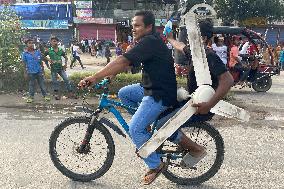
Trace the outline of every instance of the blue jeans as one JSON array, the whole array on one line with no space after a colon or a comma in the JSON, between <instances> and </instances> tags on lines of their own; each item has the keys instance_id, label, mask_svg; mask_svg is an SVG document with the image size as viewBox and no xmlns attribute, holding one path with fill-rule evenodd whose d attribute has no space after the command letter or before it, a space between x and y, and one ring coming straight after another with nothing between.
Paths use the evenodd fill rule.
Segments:
<instances>
[{"instance_id":1,"label":"blue jeans","mask_svg":"<svg viewBox=\"0 0 284 189\"><path fill-rule=\"evenodd\" d=\"M69 93L70 92L72 91L72 88L66 73L64 70L60 70L62 71L56 72L51 71L51 75L52 79L53 89L54 91L58 91L59 89L59 82L57 80L57 74L61 76L64 82L65 86Z\"/></svg>"},{"instance_id":2,"label":"blue jeans","mask_svg":"<svg viewBox=\"0 0 284 189\"><path fill-rule=\"evenodd\" d=\"M122 103L134 107L138 107L137 112L129 112L134 114L130 122L129 127L130 135L132 140L138 149L147 141L151 138L151 134L145 129L154 122L162 112L164 112L168 107L162 105L162 101L157 102L150 96L144 96L144 91L143 87L139 84L134 84L121 88L118 95ZM154 169L158 167L161 162L159 154L155 152L143 160L150 169ZM204 115L194 115L189 118L186 123L200 122L207 121L212 118L214 114L209 112L208 114ZM158 129L172 117L181 108L177 108L172 112L162 118L158 121L157 128ZM169 139L172 142L176 144L180 143L183 134L180 129L174 133ZM180 127L186 126L188 124L186 124Z\"/></svg>"},{"instance_id":3,"label":"blue jeans","mask_svg":"<svg viewBox=\"0 0 284 189\"><path fill-rule=\"evenodd\" d=\"M45 96L47 95L44 83L43 73L30 73L28 74L29 78L29 93L30 97L34 97L35 91L35 80L37 80L38 84L40 87L42 95Z\"/></svg>"},{"instance_id":4,"label":"blue jeans","mask_svg":"<svg viewBox=\"0 0 284 189\"><path fill-rule=\"evenodd\" d=\"M134 114L130 122L129 127L130 136L133 142L136 146L136 148L140 148L143 144L151 138L151 133L148 132L146 128L154 122L162 112L164 112L168 107L162 105L162 101L156 102L153 97L149 96L144 96L144 90L140 84L134 84L121 88L118 95L121 100L121 102L127 105L134 107L138 107L137 111ZM154 151L151 155L144 159L145 163L151 169L155 169L161 164L160 155L155 152ZM129 112L132 113L134 112Z\"/></svg>"}]
</instances>

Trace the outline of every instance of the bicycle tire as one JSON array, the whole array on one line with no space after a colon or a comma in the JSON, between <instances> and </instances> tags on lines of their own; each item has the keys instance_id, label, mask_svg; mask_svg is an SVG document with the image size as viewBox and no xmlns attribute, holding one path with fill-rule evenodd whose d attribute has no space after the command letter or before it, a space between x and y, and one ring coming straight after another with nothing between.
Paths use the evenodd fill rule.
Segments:
<instances>
[{"instance_id":1,"label":"bicycle tire","mask_svg":"<svg viewBox=\"0 0 284 189\"><path fill-rule=\"evenodd\" d=\"M97 124L95 127L95 131L97 131L101 133L104 137L106 141L107 145L107 151L108 149L106 160L104 161L102 166L96 171L89 174L80 174L72 171L67 168L61 161L58 157L58 155L56 149L56 143L59 136L61 132L69 126L76 123L80 123L87 124L87 126L90 121L90 118L86 117L73 117L65 120L55 127L54 131L51 134L49 142L49 153L52 161L54 165L62 174L71 179L75 181L88 182L96 179L102 176L108 171L112 164L114 159L115 151L115 147L113 139L110 133L107 128L106 128L101 124Z\"/></svg>"},{"instance_id":2,"label":"bicycle tire","mask_svg":"<svg viewBox=\"0 0 284 189\"><path fill-rule=\"evenodd\" d=\"M171 181L177 184L182 185L199 185L207 181L211 178L217 173L221 166L223 162L224 158L224 144L223 139L219 132L212 126L209 124L205 122L199 122L195 123L185 123L188 124L187 128L193 127L202 129L206 131L214 140L216 147L217 155L216 153L216 158L213 165L212 166L208 171L201 175L195 178L183 178L178 176L174 174L168 170L164 172L163 173L166 178Z\"/></svg>"}]
</instances>

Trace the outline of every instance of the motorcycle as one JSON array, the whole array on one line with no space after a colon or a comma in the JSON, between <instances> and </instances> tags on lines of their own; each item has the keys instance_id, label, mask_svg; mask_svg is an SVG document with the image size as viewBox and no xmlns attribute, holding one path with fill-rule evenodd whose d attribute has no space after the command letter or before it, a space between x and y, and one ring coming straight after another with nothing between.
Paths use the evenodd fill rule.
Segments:
<instances>
[{"instance_id":1,"label":"motorcycle","mask_svg":"<svg viewBox=\"0 0 284 189\"><path fill-rule=\"evenodd\" d=\"M245 58L243 57L242 64L245 67L243 71L236 70L232 69L228 69L232 75L234 79L235 85L236 86L241 83L242 83L240 89L245 87L248 86L249 88L253 88L255 91L260 92L265 92L269 90L271 88L272 84L272 76L281 74L280 73L280 68L276 66L270 65L260 62L259 58L255 57L251 57ZM242 73L243 74L247 74L246 79L242 82L240 81Z\"/></svg>"}]
</instances>

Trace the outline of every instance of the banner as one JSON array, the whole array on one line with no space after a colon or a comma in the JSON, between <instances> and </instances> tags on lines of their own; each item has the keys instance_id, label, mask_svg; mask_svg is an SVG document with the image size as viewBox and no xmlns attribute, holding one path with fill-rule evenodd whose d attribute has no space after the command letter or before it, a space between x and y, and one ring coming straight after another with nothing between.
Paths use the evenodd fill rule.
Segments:
<instances>
[{"instance_id":1,"label":"banner","mask_svg":"<svg viewBox=\"0 0 284 189\"><path fill-rule=\"evenodd\" d=\"M76 10L77 9L92 9L92 1L75 1Z\"/></svg>"},{"instance_id":2,"label":"banner","mask_svg":"<svg viewBox=\"0 0 284 189\"><path fill-rule=\"evenodd\" d=\"M254 26L266 26L267 24L267 19L263 17L255 17L253 18L249 18L240 22L242 26L251 26L249 27Z\"/></svg>"},{"instance_id":3,"label":"banner","mask_svg":"<svg viewBox=\"0 0 284 189\"><path fill-rule=\"evenodd\" d=\"M104 24L112 24L114 23L113 18L88 18L74 17L73 19L74 23L89 23Z\"/></svg>"},{"instance_id":4,"label":"banner","mask_svg":"<svg viewBox=\"0 0 284 189\"><path fill-rule=\"evenodd\" d=\"M76 12L77 17L85 18L86 17L92 17L92 9L77 9Z\"/></svg>"},{"instance_id":5,"label":"banner","mask_svg":"<svg viewBox=\"0 0 284 189\"><path fill-rule=\"evenodd\" d=\"M22 28L25 29L68 29L68 21L66 20L21 20L22 24Z\"/></svg>"}]
</instances>

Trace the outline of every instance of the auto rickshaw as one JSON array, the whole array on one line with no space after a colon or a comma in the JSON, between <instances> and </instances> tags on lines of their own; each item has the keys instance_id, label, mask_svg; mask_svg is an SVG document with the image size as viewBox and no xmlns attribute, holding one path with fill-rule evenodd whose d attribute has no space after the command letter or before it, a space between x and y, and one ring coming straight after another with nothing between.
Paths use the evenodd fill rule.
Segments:
<instances>
[{"instance_id":1,"label":"auto rickshaw","mask_svg":"<svg viewBox=\"0 0 284 189\"><path fill-rule=\"evenodd\" d=\"M249 53L241 55L242 61L242 65L246 65L246 66L249 71L248 75L242 84L241 88L246 86L251 87L258 92L266 92L271 88L272 84L272 75L280 75L280 67L275 65L273 56L272 51L269 47L266 41L257 33L251 30L244 27L215 26L214 27L214 36L220 35L224 37L224 42L228 49L227 55L229 63L229 56L230 48L232 45L232 37L237 35L241 38L245 38L250 42L250 46L254 46L255 51L251 54ZM176 74L182 76L186 76L188 73L188 69L185 57L179 52L175 52L175 62ZM240 84L240 71L227 67L234 79L236 85ZM180 27L179 37L178 37L180 41L186 41L186 30ZM267 58L263 58L265 53Z\"/></svg>"}]
</instances>

